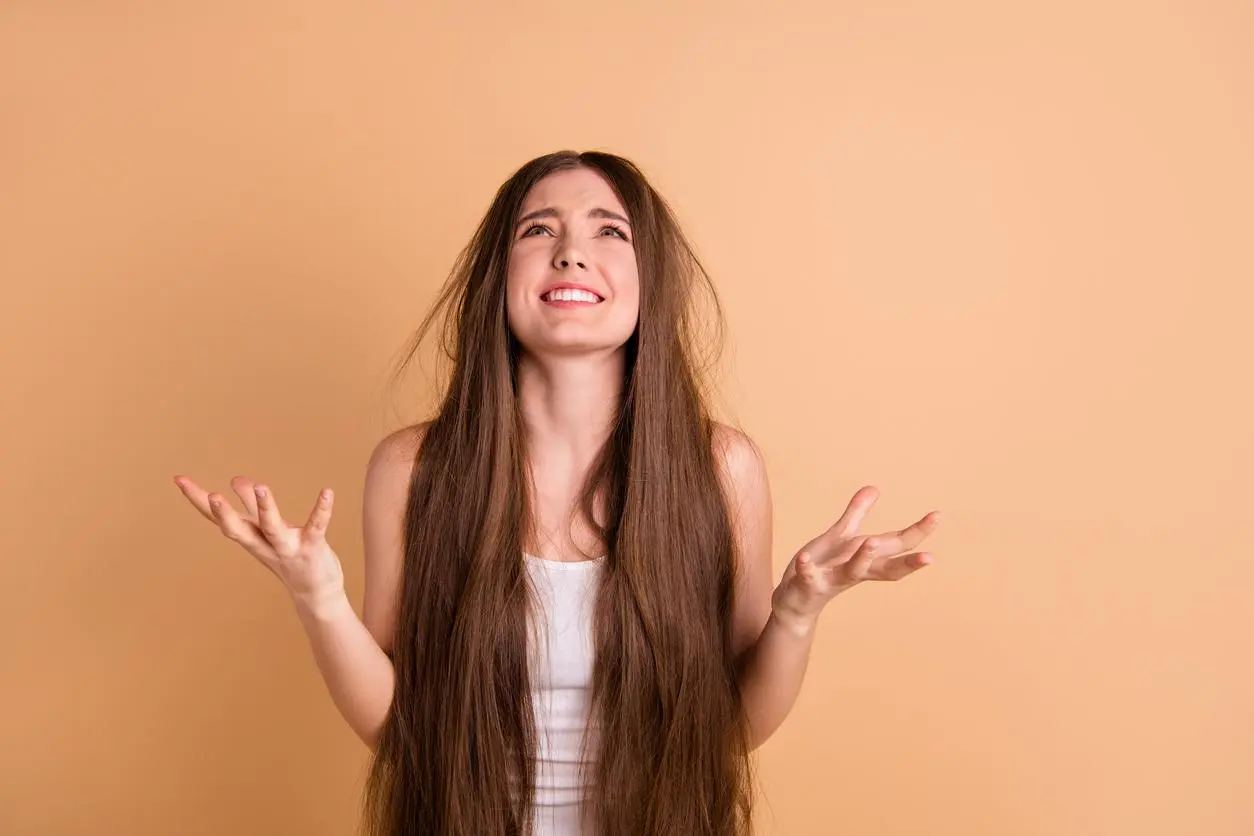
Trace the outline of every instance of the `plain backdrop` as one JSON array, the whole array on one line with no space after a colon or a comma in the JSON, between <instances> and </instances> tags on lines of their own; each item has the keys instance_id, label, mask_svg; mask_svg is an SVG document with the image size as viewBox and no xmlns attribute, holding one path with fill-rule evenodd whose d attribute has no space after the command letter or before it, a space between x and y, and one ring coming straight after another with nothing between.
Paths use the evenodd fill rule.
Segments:
<instances>
[{"instance_id":1,"label":"plain backdrop","mask_svg":"<svg viewBox=\"0 0 1254 836\"><path fill-rule=\"evenodd\" d=\"M1250 528L1254 129L1254 7L1240 2L803 2L745 3L63 2L0 5L0 247L3 431L0 435L0 831L13 836L351 834L368 756L329 701L292 608L276 580L193 511L170 481L182 472L221 492L236 473L268 481L289 516L304 518L321 486L339 493L330 535L361 605L360 484L370 450L387 431L424 417L434 395L423 371L391 391L386 376L498 185L526 158L561 148L611 150L635 159L674 205L718 285L730 325L719 407L763 445L775 494L777 571L867 483L883 492L866 530L897 528L937 508L936 563L899 585L866 585L835 601L823 616L803 694L785 725L761 751L761 834L899 836L1247 836L1254 831L1254 617Z\"/></svg>"}]
</instances>

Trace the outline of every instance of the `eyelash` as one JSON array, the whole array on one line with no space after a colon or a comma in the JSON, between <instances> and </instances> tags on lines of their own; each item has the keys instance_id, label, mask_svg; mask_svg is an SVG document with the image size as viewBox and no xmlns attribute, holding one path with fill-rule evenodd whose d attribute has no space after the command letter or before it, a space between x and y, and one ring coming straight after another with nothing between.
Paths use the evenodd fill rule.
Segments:
<instances>
[{"instance_id":1,"label":"eyelash","mask_svg":"<svg viewBox=\"0 0 1254 836\"><path fill-rule=\"evenodd\" d=\"M626 232L619 226L613 223L602 226L600 232L602 232L607 229L613 229L622 240L628 240ZM523 231L522 237L528 236L532 230L540 228L549 229L546 225L536 222L534 222Z\"/></svg>"}]
</instances>

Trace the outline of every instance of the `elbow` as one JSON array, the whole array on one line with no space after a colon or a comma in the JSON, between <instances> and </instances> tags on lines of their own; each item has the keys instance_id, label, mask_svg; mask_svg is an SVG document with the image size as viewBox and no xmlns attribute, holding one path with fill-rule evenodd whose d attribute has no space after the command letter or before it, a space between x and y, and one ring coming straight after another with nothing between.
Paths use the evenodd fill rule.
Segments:
<instances>
[{"instance_id":1,"label":"elbow","mask_svg":"<svg viewBox=\"0 0 1254 836\"><path fill-rule=\"evenodd\" d=\"M368 728L358 732L359 738L369 751L372 756L377 755L384 731L383 726L379 726L375 728Z\"/></svg>"},{"instance_id":2,"label":"elbow","mask_svg":"<svg viewBox=\"0 0 1254 836\"><path fill-rule=\"evenodd\" d=\"M774 730L767 730L763 732L759 732L755 730L750 726L748 737L748 752L753 753L769 740Z\"/></svg>"}]
</instances>

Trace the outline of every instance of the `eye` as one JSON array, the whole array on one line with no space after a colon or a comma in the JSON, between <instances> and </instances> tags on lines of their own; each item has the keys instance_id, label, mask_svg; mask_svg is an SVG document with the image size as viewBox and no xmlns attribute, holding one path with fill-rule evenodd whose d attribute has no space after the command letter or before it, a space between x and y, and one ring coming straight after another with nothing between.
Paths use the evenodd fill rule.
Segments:
<instances>
[{"instance_id":1,"label":"eye","mask_svg":"<svg viewBox=\"0 0 1254 836\"><path fill-rule=\"evenodd\" d=\"M544 230L551 234L551 232L546 225L534 222L525 229L520 237L526 237L530 235L532 231L539 229Z\"/></svg>"},{"instance_id":2,"label":"eye","mask_svg":"<svg viewBox=\"0 0 1254 836\"><path fill-rule=\"evenodd\" d=\"M601 232L603 233L607 230L611 230L619 237L624 240L628 240L626 233L621 227L614 224L608 224L602 227Z\"/></svg>"}]
</instances>

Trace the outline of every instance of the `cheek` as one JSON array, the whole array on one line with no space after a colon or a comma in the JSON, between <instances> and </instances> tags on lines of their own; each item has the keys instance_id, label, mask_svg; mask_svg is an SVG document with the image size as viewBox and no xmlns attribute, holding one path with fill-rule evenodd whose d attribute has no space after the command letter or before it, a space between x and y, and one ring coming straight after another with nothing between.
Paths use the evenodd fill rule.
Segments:
<instances>
[{"instance_id":1,"label":"cheek","mask_svg":"<svg viewBox=\"0 0 1254 836\"><path fill-rule=\"evenodd\" d=\"M638 280L633 276L630 280L623 283L617 292L615 318L622 330L627 333L633 332L638 325L640 308L640 289Z\"/></svg>"},{"instance_id":2,"label":"cheek","mask_svg":"<svg viewBox=\"0 0 1254 836\"><path fill-rule=\"evenodd\" d=\"M634 260L624 267L626 268L621 273L622 278L621 283L620 297L627 303L634 315L639 309L641 291L638 271Z\"/></svg>"},{"instance_id":3,"label":"cheek","mask_svg":"<svg viewBox=\"0 0 1254 836\"><path fill-rule=\"evenodd\" d=\"M611 262L609 269L616 296L623 301L630 299L634 307L639 304L640 286L639 269L633 253L620 254L618 258Z\"/></svg>"},{"instance_id":4,"label":"cheek","mask_svg":"<svg viewBox=\"0 0 1254 836\"><path fill-rule=\"evenodd\" d=\"M526 271L526 258L512 253L507 262L506 271L506 286L507 294L512 296L516 291L519 285L525 281Z\"/></svg>"},{"instance_id":5,"label":"cheek","mask_svg":"<svg viewBox=\"0 0 1254 836\"><path fill-rule=\"evenodd\" d=\"M532 285L530 277L532 268L530 262L535 260L522 256L511 255L507 264L505 289L507 314L512 314L519 311L524 300L526 289Z\"/></svg>"},{"instance_id":6,"label":"cheek","mask_svg":"<svg viewBox=\"0 0 1254 836\"><path fill-rule=\"evenodd\" d=\"M638 314L640 303L640 287L638 281L631 283L623 297L627 301L630 308L634 315Z\"/></svg>"}]
</instances>

